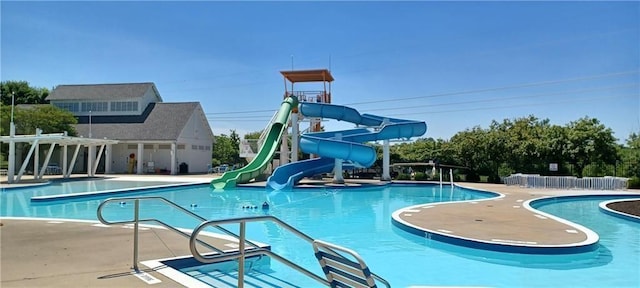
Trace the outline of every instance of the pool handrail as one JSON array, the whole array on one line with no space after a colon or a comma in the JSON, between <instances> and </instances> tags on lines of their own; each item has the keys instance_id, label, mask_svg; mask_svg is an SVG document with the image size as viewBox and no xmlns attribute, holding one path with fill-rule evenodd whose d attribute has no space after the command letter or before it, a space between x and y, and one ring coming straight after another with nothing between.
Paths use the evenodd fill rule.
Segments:
<instances>
[{"instance_id":1,"label":"pool handrail","mask_svg":"<svg viewBox=\"0 0 640 288\"><path fill-rule=\"evenodd\" d=\"M167 223L155 218L151 218L139 219L139 204L140 200L159 200L202 222L207 221L207 219L200 216L163 197L157 196L134 196L132 197L118 197L105 199L97 208L97 217L100 222L105 225L128 224L134 224L134 235L133 268L135 271L139 271L138 263L139 225L140 222L154 222L186 238L190 238L191 235L183 231L178 229ZM102 214L103 209L108 203L117 202L134 201L134 220L109 221L104 218ZM224 255L224 251L200 240L196 240L201 244L212 250ZM239 238L239 236L232 232L222 227L216 227L226 234L235 238ZM248 240L245 241L256 250L262 247Z\"/></svg>"},{"instance_id":2,"label":"pool handrail","mask_svg":"<svg viewBox=\"0 0 640 288\"><path fill-rule=\"evenodd\" d=\"M157 196L134 196L130 197L118 197L105 199L97 208L97 218L103 225L134 224L133 270L140 271L138 267L139 222L154 222L184 237L189 238L190 251L195 259L202 263L212 263L238 259L238 287L243 287L244 271L244 261L246 257L267 255L325 285L330 286L329 281L279 255L272 251L264 248L245 238L246 222L272 221L313 245L317 241L299 230L278 218L270 215L208 220L194 213L163 197ZM202 222L189 234L167 223L155 218L148 218L140 219L139 214L140 206L140 200L159 200ZM238 240L239 244L238 251L226 252L198 239L200 232L209 226L213 227ZM107 221L102 214L103 209L108 203L117 202L122 203L128 201L134 201L134 220ZM211 256L202 255L197 249L196 242L218 253ZM219 225L234 223L240 224L239 236ZM374 273L370 275L387 287L391 286L386 280ZM330 248L325 248L332 254L339 257L345 257ZM245 244L249 244L250 248L245 250ZM356 259L361 257L356 254L352 254Z\"/></svg>"},{"instance_id":3,"label":"pool handrail","mask_svg":"<svg viewBox=\"0 0 640 288\"><path fill-rule=\"evenodd\" d=\"M194 258L203 263L213 263L236 258L239 259L238 278L238 287L242 287L242 278L244 274L244 257L258 255L264 253L272 257L327 286L332 286L328 280L317 275L279 255L267 249L261 248L245 252L244 245L246 240L245 233L247 222L271 221L288 230L294 234L312 245L317 245L318 240L312 238L303 232L274 216L268 215L252 216L211 220L205 221L195 228L191 236L189 245ZM207 227L210 226L217 228L224 224L240 224L239 250L231 255L217 255L207 256L200 253L197 249L196 243L198 234ZM345 258L344 256L332 249L332 247L339 247L341 251L346 252L357 259L362 259L358 254L348 249L330 243L323 248L333 255L338 257ZM387 287L391 287L388 281L376 274L371 272L371 276L383 284ZM329 243L320 241L322 243Z\"/></svg>"}]
</instances>

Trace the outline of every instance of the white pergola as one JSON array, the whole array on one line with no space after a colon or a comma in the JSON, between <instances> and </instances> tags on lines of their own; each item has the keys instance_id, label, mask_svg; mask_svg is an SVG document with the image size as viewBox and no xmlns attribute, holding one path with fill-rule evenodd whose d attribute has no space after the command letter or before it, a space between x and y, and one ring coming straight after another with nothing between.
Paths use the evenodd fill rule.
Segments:
<instances>
[{"instance_id":1,"label":"white pergola","mask_svg":"<svg viewBox=\"0 0 640 288\"><path fill-rule=\"evenodd\" d=\"M7 173L9 184L20 182L32 157L34 158L34 179L42 179L49 165L49 162L56 146L62 146L62 155L63 161L61 169L64 178L69 178L74 167L81 147L86 147L90 150L87 159L87 176L94 176L98 167L99 162L106 146L113 144L117 144L118 140L99 139L67 136L67 133L41 134L42 130L37 129L35 135L14 135L14 132L9 136L0 136L0 142L9 144L8 166ZM15 147L15 143L29 143L31 146L27 155L17 175L15 175L16 166ZM40 144L50 145L45 157L44 161L40 167L39 153ZM76 145L70 162L68 161L68 146ZM95 148L100 147L96 156L95 154ZM109 165L110 161L106 161L105 165Z\"/></svg>"}]
</instances>

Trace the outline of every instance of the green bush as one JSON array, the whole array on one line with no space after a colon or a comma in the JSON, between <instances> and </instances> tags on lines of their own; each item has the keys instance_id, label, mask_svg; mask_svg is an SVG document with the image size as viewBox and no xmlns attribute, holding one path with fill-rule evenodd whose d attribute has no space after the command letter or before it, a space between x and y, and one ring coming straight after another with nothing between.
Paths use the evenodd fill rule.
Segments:
<instances>
[{"instance_id":1,"label":"green bush","mask_svg":"<svg viewBox=\"0 0 640 288\"><path fill-rule=\"evenodd\" d=\"M430 179L428 179L429 177L423 172L415 172L414 176L414 180L419 181L425 181Z\"/></svg>"},{"instance_id":2,"label":"green bush","mask_svg":"<svg viewBox=\"0 0 640 288\"><path fill-rule=\"evenodd\" d=\"M493 183L500 184L501 182L501 180L499 176L497 175L489 175L487 181L489 183Z\"/></svg>"},{"instance_id":3,"label":"green bush","mask_svg":"<svg viewBox=\"0 0 640 288\"><path fill-rule=\"evenodd\" d=\"M516 171L507 164L505 163L503 163L499 166L498 171L498 176L500 176L505 177L515 173Z\"/></svg>"},{"instance_id":4,"label":"green bush","mask_svg":"<svg viewBox=\"0 0 640 288\"><path fill-rule=\"evenodd\" d=\"M635 176L630 178L628 184L628 188L636 189L640 189L640 177L637 177Z\"/></svg>"},{"instance_id":5,"label":"green bush","mask_svg":"<svg viewBox=\"0 0 640 288\"><path fill-rule=\"evenodd\" d=\"M614 167L613 165L609 165L601 163L593 163L586 165L583 169L582 173L582 177L595 177L612 176L615 174Z\"/></svg>"},{"instance_id":6,"label":"green bush","mask_svg":"<svg viewBox=\"0 0 640 288\"><path fill-rule=\"evenodd\" d=\"M481 181L481 177L479 175L472 172L471 172L467 174L466 175L465 181L470 182L479 182Z\"/></svg>"},{"instance_id":7,"label":"green bush","mask_svg":"<svg viewBox=\"0 0 640 288\"><path fill-rule=\"evenodd\" d=\"M397 175L396 180L411 180L411 176L409 174L401 173Z\"/></svg>"}]
</instances>

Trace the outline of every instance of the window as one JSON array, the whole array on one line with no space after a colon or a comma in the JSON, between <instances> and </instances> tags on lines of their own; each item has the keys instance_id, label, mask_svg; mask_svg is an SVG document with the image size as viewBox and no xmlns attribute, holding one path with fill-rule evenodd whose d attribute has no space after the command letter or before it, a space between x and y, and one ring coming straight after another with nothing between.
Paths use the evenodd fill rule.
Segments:
<instances>
[{"instance_id":1,"label":"window","mask_svg":"<svg viewBox=\"0 0 640 288\"><path fill-rule=\"evenodd\" d=\"M107 102L83 102L81 106L82 108L82 112L88 112L90 111L95 112L108 111L107 106Z\"/></svg>"},{"instance_id":2,"label":"window","mask_svg":"<svg viewBox=\"0 0 640 288\"><path fill-rule=\"evenodd\" d=\"M198 145L192 145L192 148L190 149L194 150L198 150Z\"/></svg>"},{"instance_id":3,"label":"window","mask_svg":"<svg viewBox=\"0 0 640 288\"><path fill-rule=\"evenodd\" d=\"M171 145L159 145L159 149L163 150L167 150L171 149Z\"/></svg>"},{"instance_id":4,"label":"window","mask_svg":"<svg viewBox=\"0 0 640 288\"><path fill-rule=\"evenodd\" d=\"M114 102L111 102L111 111L138 111L138 102L134 101L118 101Z\"/></svg>"},{"instance_id":5,"label":"window","mask_svg":"<svg viewBox=\"0 0 640 288\"><path fill-rule=\"evenodd\" d=\"M52 104L57 107L65 110L66 110L70 112L79 112L79 103L75 102L57 102Z\"/></svg>"},{"instance_id":6,"label":"window","mask_svg":"<svg viewBox=\"0 0 640 288\"><path fill-rule=\"evenodd\" d=\"M186 149L185 148L185 145L183 144L178 144L177 147L177 149L182 150Z\"/></svg>"}]
</instances>

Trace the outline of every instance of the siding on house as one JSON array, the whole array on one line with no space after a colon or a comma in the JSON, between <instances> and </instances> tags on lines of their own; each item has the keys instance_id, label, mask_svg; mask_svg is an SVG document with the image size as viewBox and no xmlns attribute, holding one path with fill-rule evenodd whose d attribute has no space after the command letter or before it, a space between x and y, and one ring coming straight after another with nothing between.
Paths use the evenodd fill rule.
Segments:
<instances>
[{"instance_id":1,"label":"siding on house","mask_svg":"<svg viewBox=\"0 0 640 288\"><path fill-rule=\"evenodd\" d=\"M183 162L189 165L189 172L206 172L211 158L212 145L214 137L203 110L199 102L164 103L153 82L137 83L70 85L58 85L47 98L54 105L61 107L76 107L76 111L72 111L79 121L76 128L80 137L103 138L119 140L120 144L113 145L111 153L112 163L112 172L122 173L127 171L128 155L138 153L138 144L143 145L143 155L135 155L144 165L145 173L154 171L146 167L153 162L155 168L166 170L171 168L171 144L176 145L176 166ZM89 113L85 107L95 107L101 108Z\"/></svg>"}]
</instances>

